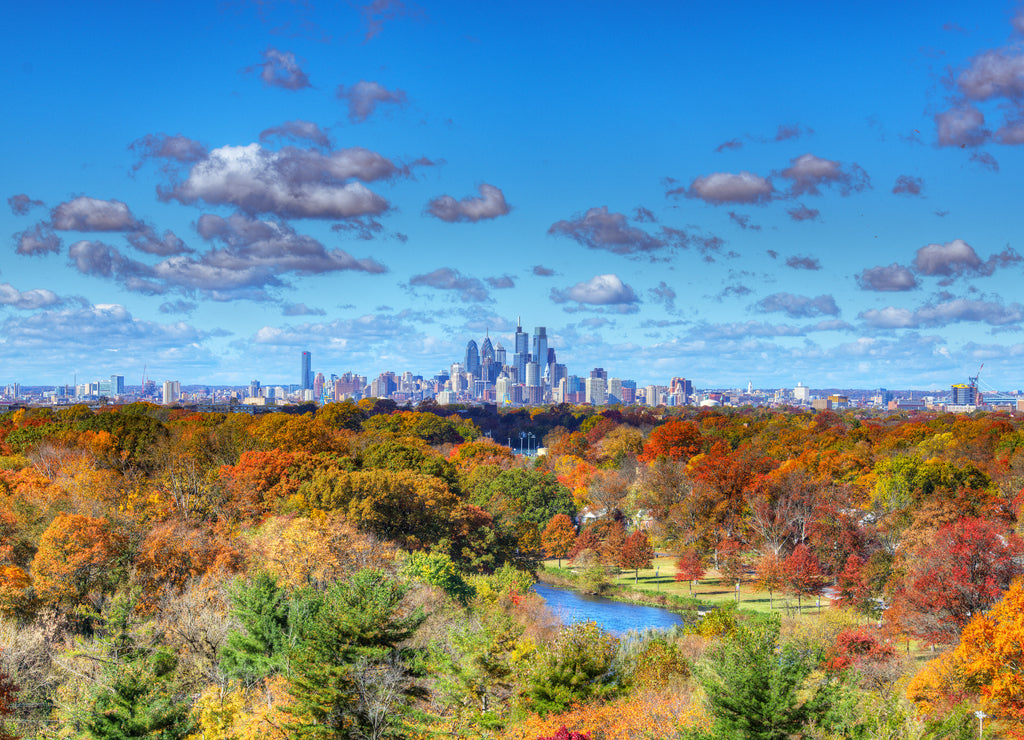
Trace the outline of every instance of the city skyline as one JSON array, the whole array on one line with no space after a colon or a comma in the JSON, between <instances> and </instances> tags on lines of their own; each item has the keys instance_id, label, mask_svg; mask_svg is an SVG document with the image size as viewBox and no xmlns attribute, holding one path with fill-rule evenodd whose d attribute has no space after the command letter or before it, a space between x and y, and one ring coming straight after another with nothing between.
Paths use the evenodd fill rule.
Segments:
<instances>
[{"instance_id":1,"label":"city skyline","mask_svg":"<svg viewBox=\"0 0 1024 740\"><path fill-rule=\"evenodd\" d=\"M700 387L830 387L947 389L986 366L981 383L1006 390L1024 385L1024 308L1016 297L1023 267L1013 198L1024 162L1024 14L1016 3L866 5L855 8L737 3L732 6L525 4L513 15L497 5L377 1L341 6L281 2L73 7L51 2L10 8L9 25L19 29L2 52L7 69L3 129L5 258L0 266L0 383L54 384L122 374L132 386L143 377L242 387L255 377L294 384L297 353L311 352L313 370L434 374L464 356L468 339L517 354L516 316L532 341L535 326L574 376L598 367L644 386L684 375Z\"/></svg>"}]
</instances>

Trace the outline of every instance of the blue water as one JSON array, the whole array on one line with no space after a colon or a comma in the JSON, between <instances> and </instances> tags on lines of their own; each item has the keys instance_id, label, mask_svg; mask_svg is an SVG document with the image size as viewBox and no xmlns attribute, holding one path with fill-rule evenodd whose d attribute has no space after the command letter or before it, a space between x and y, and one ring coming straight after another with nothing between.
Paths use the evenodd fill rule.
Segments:
<instances>
[{"instance_id":1,"label":"blue water","mask_svg":"<svg viewBox=\"0 0 1024 740\"><path fill-rule=\"evenodd\" d=\"M614 601L605 598L580 594L575 592L553 587L543 583L536 583L533 589L546 600L548 608L564 623L593 620L609 632L616 635L621 635L630 630L641 630L647 628L665 629L684 622L681 616L661 608L637 605Z\"/></svg>"}]
</instances>

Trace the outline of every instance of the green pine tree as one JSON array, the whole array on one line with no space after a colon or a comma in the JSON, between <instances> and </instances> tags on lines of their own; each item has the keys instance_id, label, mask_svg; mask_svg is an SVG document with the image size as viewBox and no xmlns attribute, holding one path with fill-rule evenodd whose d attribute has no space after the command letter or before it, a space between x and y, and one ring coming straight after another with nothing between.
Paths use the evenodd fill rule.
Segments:
<instances>
[{"instance_id":1,"label":"green pine tree","mask_svg":"<svg viewBox=\"0 0 1024 740\"><path fill-rule=\"evenodd\" d=\"M347 581L334 584L322 597L321 604L304 628L292 662L289 690L295 701L289 711L299 720L289 728L298 738L382 738L392 733L396 710L401 707L409 687L407 656L400 645L413 635L425 617L421 609L408 612L403 602L409 587L398 583L379 570L367 569L359 572Z\"/></svg>"}]
</instances>

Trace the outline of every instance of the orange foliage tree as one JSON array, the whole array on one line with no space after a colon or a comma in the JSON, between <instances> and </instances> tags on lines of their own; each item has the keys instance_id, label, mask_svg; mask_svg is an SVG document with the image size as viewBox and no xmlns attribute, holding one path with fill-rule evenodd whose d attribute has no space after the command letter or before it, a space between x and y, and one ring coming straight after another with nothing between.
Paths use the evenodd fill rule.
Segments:
<instances>
[{"instance_id":1,"label":"orange foliage tree","mask_svg":"<svg viewBox=\"0 0 1024 740\"><path fill-rule=\"evenodd\" d=\"M73 609L89 595L110 590L117 579L117 562L123 551L125 543L122 537L113 532L105 519L64 513L58 515L42 535L31 569L36 594L42 602Z\"/></svg>"},{"instance_id":2,"label":"orange foliage tree","mask_svg":"<svg viewBox=\"0 0 1024 740\"><path fill-rule=\"evenodd\" d=\"M678 420L671 420L654 429L645 443L641 455L637 458L642 462L652 462L660 457L664 457L685 462L700 452L703 446L703 439L699 427L693 422Z\"/></svg>"},{"instance_id":3,"label":"orange foliage tree","mask_svg":"<svg viewBox=\"0 0 1024 740\"><path fill-rule=\"evenodd\" d=\"M566 557L576 540L576 530L570 517L565 514L556 514L550 520L541 535L541 543L547 555L558 559L558 568L562 558Z\"/></svg>"}]
</instances>

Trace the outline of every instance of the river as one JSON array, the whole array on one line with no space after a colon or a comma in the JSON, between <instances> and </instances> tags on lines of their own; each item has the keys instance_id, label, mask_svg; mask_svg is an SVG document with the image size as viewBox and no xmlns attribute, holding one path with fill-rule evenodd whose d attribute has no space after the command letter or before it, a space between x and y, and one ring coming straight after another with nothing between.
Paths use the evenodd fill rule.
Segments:
<instances>
[{"instance_id":1,"label":"river","mask_svg":"<svg viewBox=\"0 0 1024 740\"><path fill-rule=\"evenodd\" d=\"M630 630L642 630L646 628L665 629L685 622L681 616L665 609L638 605L615 601L601 597L587 595L551 586L540 582L534 585L535 591L544 598L548 606L563 623L591 620L595 621L610 633L620 636Z\"/></svg>"}]
</instances>

